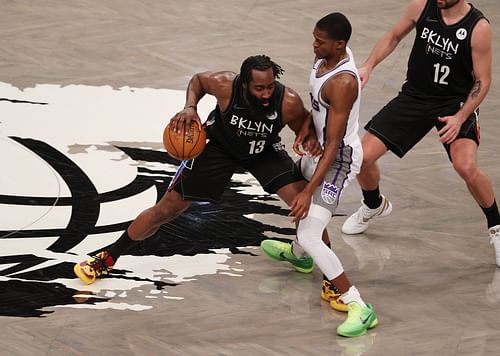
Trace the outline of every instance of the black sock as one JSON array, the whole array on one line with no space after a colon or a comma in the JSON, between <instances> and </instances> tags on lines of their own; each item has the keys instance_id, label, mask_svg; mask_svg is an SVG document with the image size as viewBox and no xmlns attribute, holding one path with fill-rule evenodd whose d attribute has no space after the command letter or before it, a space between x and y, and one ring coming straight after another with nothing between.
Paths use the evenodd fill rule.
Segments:
<instances>
[{"instance_id":1,"label":"black sock","mask_svg":"<svg viewBox=\"0 0 500 356\"><path fill-rule=\"evenodd\" d=\"M363 198L365 206L366 204L370 209L374 209L380 206L382 202L382 198L380 194L379 187L378 187L374 190L368 191L362 190Z\"/></svg>"},{"instance_id":2,"label":"black sock","mask_svg":"<svg viewBox=\"0 0 500 356\"><path fill-rule=\"evenodd\" d=\"M481 208L487 219L487 223L489 229L490 228L497 225L500 225L500 216L496 201L495 199L494 202L492 206L488 208L485 208L481 207Z\"/></svg>"},{"instance_id":3,"label":"black sock","mask_svg":"<svg viewBox=\"0 0 500 356\"><path fill-rule=\"evenodd\" d=\"M127 251L132 245L136 243L137 242L133 240L129 237L128 232L128 230L125 230L124 232L118 240L113 244L111 246L107 251L109 256L113 258L115 264L120 255Z\"/></svg>"}]
</instances>

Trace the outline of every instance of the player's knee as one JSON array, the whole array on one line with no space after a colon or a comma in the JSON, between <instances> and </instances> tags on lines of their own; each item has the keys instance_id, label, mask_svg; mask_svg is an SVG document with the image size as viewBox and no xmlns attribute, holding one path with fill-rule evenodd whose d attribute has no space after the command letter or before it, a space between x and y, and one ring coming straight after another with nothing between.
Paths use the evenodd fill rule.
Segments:
<instances>
[{"instance_id":1,"label":"player's knee","mask_svg":"<svg viewBox=\"0 0 500 356\"><path fill-rule=\"evenodd\" d=\"M477 174L477 167L475 163L469 161L460 160L453 162L453 166L456 172L467 182L473 181Z\"/></svg>"},{"instance_id":2,"label":"player's knee","mask_svg":"<svg viewBox=\"0 0 500 356\"><path fill-rule=\"evenodd\" d=\"M318 242L322 242L322 233L317 231L311 231L311 229L305 230L300 228L300 224L297 230L297 239L298 241L302 246L314 244Z\"/></svg>"},{"instance_id":3,"label":"player's knee","mask_svg":"<svg viewBox=\"0 0 500 356\"><path fill-rule=\"evenodd\" d=\"M370 169L370 168L375 166L377 161L380 157L380 154L379 154L373 150L367 150L363 152L362 169Z\"/></svg>"},{"instance_id":4,"label":"player's knee","mask_svg":"<svg viewBox=\"0 0 500 356\"><path fill-rule=\"evenodd\" d=\"M385 144L377 137L369 132L364 135L362 143L363 151L363 167L369 167L374 165L380 157L384 155L387 151Z\"/></svg>"},{"instance_id":5,"label":"player's knee","mask_svg":"<svg viewBox=\"0 0 500 356\"><path fill-rule=\"evenodd\" d=\"M319 224L315 224L310 221L301 221L297 228L297 239L299 243L304 249L304 250L310 254L312 249L313 251L318 244L323 244L322 238L323 232ZM308 217L307 220L310 220L310 217Z\"/></svg>"},{"instance_id":6,"label":"player's knee","mask_svg":"<svg viewBox=\"0 0 500 356\"><path fill-rule=\"evenodd\" d=\"M300 221L297 228L297 237L300 244L304 249L307 252L311 255L313 250L321 249L325 245L322 240L323 231L326 227L331 218L331 212L325 208L315 204L311 204L309 211L308 216L301 220Z\"/></svg>"},{"instance_id":7,"label":"player's knee","mask_svg":"<svg viewBox=\"0 0 500 356\"><path fill-rule=\"evenodd\" d=\"M153 219L156 224L162 224L170 221L174 219L184 212L190 204L157 204L153 209Z\"/></svg>"},{"instance_id":8,"label":"player's knee","mask_svg":"<svg viewBox=\"0 0 500 356\"><path fill-rule=\"evenodd\" d=\"M306 184L305 181L300 180L302 181L298 181L291 183L290 183L278 189L277 193L280 198L288 205L290 206L292 202L294 197L303 190Z\"/></svg>"}]
</instances>

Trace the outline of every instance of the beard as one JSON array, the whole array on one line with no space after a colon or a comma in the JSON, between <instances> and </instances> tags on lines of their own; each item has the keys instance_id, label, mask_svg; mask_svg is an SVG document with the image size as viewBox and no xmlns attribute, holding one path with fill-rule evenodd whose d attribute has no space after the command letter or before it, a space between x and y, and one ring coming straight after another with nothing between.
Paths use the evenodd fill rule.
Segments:
<instances>
[{"instance_id":1,"label":"beard","mask_svg":"<svg viewBox=\"0 0 500 356\"><path fill-rule=\"evenodd\" d=\"M259 117L262 115L266 116L272 113L276 110L272 104L274 101L274 92L269 99L261 99L254 96L249 91L244 89L243 92L244 97L248 104L249 110L255 115ZM267 103L271 104L268 106L263 106Z\"/></svg>"},{"instance_id":2,"label":"beard","mask_svg":"<svg viewBox=\"0 0 500 356\"><path fill-rule=\"evenodd\" d=\"M441 9L449 9L457 5L460 0L445 0L445 4L440 6L438 3L438 7Z\"/></svg>"}]
</instances>

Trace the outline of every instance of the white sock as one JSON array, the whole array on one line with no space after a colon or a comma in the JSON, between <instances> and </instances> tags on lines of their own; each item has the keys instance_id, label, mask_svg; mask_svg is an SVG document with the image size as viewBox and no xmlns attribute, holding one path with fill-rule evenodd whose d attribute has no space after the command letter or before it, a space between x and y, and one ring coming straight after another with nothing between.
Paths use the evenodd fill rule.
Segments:
<instances>
[{"instance_id":1,"label":"white sock","mask_svg":"<svg viewBox=\"0 0 500 356\"><path fill-rule=\"evenodd\" d=\"M367 306L361 297L359 292L356 287L353 284L347 292L346 292L340 297L342 301L346 304L348 304L352 302L355 302L363 308Z\"/></svg>"}]
</instances>

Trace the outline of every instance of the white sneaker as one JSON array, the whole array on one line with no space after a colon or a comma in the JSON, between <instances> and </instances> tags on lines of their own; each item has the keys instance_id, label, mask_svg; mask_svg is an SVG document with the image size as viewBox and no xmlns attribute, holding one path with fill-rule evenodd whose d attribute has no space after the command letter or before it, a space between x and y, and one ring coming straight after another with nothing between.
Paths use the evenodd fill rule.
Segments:
<instances>
[{"instance_id":1,"label":"white sneaker","mask_svg":"<svg viewBox=\"0 0 500 356\"><path fill-rule=\"evenodd\" d=\"M496 258L496 263L497 267L500 267L500 225L495 225L497 226L494 226L489 229L490 243L494 245Z\"/></svg>"},{"instance_id":2,"label":"white sneaker","mask_svg":"<svg viewBox=\"0 0 500 356\"><path fill-rule=\"evenodd\" d=\"M381 195L382 199L382 202L378 208L372 209L365 205L363 201L361 206L358 211L349 217L344 223L342 227L342 232L349 235L362 233L368 229L369 221L373 218L378 216L382 217L386 216L390 214L392 210L392 203L383 195ZM498 244L500 252L500 241Z\"/></svg>"}]
</instances>

